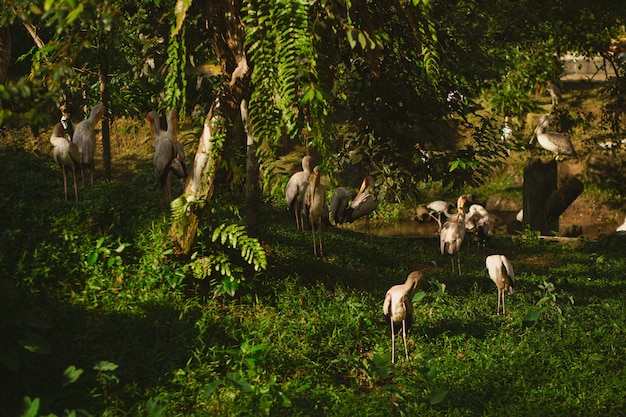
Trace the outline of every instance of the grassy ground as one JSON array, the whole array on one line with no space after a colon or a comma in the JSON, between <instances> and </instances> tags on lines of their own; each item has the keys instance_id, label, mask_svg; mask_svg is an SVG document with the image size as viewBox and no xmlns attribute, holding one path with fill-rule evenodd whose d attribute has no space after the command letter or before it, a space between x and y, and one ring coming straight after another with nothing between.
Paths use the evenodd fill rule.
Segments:
<instances>
[{"instance_id":1,"label":"grassy ground","mask_svg":"<svg viewBox=\"0 0 626 417\"><path fill-rule=\"evenodd\" d=\"M77 415L128 416L164 416L269 415L276 416L413 415L448 416L505 415L509 416L626 415L625 363L626 281L624 253L625 237L614 235L574 241L570 245L541 239L530 231L516 236L492 236L483 255L468 241L462 250L463 276L451 274L449 259L439 254L437 238L377 238L369 245L357 228L324 230L324 260L313 259L310 233L299 233L281 203L264 203L260 238L268 254L268 268L243 284L237 298L213 296L209 284L193 279L183 263L170 257L167 233L169 219L144 150L151 146L142 130L125 143L127 172L112 182L98 180L93 189L81 187L79 204L63 201L61 175L52 162L45 138L36 143L18 134L0 148L0 335L0 415L20 415L25 397L33 415L61 414L74 409ZM421 270L427 275L414 302L416 319L409 336L409 360L398 347L398 363L390 364L390 332L382 314L382 302L387 288L402 282L411 270ZM515 295L507 296L507 315L496 315L496 291L484 267L485 254L506 253L516 269ZM217 222L238 222L238 216L219 211ZM503 185L480 194L501 191L507 186Z\"/></svg>"}]
</instances>

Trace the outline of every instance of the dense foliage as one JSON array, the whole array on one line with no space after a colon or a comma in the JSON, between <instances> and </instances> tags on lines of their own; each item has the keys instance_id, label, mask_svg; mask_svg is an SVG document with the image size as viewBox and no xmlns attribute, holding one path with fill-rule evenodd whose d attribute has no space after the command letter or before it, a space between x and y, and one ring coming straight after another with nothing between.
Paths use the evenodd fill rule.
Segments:
<instances>
[{"instance_id":1,"label":"dense foliage","mask_svg":"<svg viewBox=\"0 0 626 417\"><path fill-rule=\"evenodd\" d=\"M618 414L624 410L623 324L624 316L622 236L579 242L576 248L539 239L533 231L491 239L487 250L507 253L519 273L515 296L508 298L507 316L495 316L495 291L484 270L484 258L471 246L463 247L464 277L451 275L434 239L377 239L369 246L352 228L324 230L325 260L310 256L310 234L296 232L284 208L284 183L291 168L277 165L292 149L316 156L333 184L357 185L365 174L376 174L380 217L395 217L408 206L394 205L434 188L453 196L489 181L490 191L516 192L502 165L523 148L527 114L535 110L545 82L560 77L560 56L567 51L602 56L617 70L595 112L561 106L551 112L561 132L597 129L586 148L603 139L620 140L626 114L624 60L607 48L623 31L625 12L619 1L541 2L537 0L232 1L147 0L131 3L119 0L6 1L0 4L0 23L14 34L9 80L0 86L0 213L0 415L19 415L363 415L570 415ZM109 121L118 129L116 163L132 165L112 180L81 188L79 204L62 201L60 175L49 155L48 134L36 135L58 121L58 105L69 105L76 120L101 97L108 82ZM152 177L152 138L137 121L149 110L176 107L188 118L189 150L196 151L201 122L215 147L200 158L215 158L200 178L211 176L208 192L198 199L189 198L184 183L171 207L158 206L162 192ZM414 269L424 270L428 278L414 300L418 317L410 338L410 359L389 364L389 334L380 310L384 292ZM242 218L244 180L252 161L245 135L257 146L264 190L257 233L251 238ZM181 254L172 244L171 235L200 206L190 252ZM601 192L611 192L616 206L623 182L617 174L606 182L600 174ZM505 115L520 134L505 144L500 138ZM242 128L240 105L249 102L250 125Z\"/></svg>"}]
</instances>

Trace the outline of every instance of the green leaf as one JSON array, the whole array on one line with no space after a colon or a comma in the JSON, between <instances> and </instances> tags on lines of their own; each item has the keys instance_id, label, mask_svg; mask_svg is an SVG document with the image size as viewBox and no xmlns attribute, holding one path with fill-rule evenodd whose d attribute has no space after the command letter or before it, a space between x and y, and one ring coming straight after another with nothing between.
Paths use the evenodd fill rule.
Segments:
<instances>
[{"instance_id":1,"label":"green leaf","mask_svg":"<svg viewBox=\"0 0 626 417\"><path fill-rule=\"evenodd\" d=\"M118 368L118 365L114 363L106 361L100 361L95 364L93 368L94 370L103 371L112 371Z\"/></svg>"},{"instance_id":2,"label":"green leaf","mask_svg":"<svg viewBox=\"0 0 626 417\"><path fill-rule=\"evenodd\" d=\"M236 386L244 392L250 393L253 392L253 388L249 382L238 373L232 372L227 372L226 377Z\"/></svg>"},{"instance_id":3,"label":"green leaf","mask_svg":"<svg viewBox=\"0 0 626 417\"><path fill-rule=\"evenodd\" d=\"M24 405L23 410L24 410L20 416L21 417L37 417L39 408L40 402L39 398L34 398L32 401L31 398L27 396L28 397L24 397L23 402Z\"/></svg>"},{"instance_id":4,"label":"green leaf","mask_svg":"<svg viewBox=\"0 0 626 417\"><path fill-rule=\"evenodd\" d=\"M146 410L149 417L160 417L167 409L167 404L161 404L158 398L153 399L148 399L146 402Z\"/></svg>"},{"instance_id":5,"label":"green leaf","mask_svg":"<svg viewBox=\"0 0 626 417\"><path fill-rule=\"evenodd\" d=\"M363 32L359 32L358 38L360 45L363 50L365 50L367 45L367 40Z\"/></svg>"},{"instance_id":6,"label":"green leaf","mask_svg":"<svg viewBox=\"0 0 626 417\"><path fill-rule=\"evenodd\" d=\"M347 36L350 47L353 49L355 48L357 42L356 41L353 37L352 29L347 31Z\"/></svg>"},{"instance_id":7,"label":"green leaf","mask_svg":"<svg viewBox=\"0 0 626 417\"><path fill-rule=\"evenodd\" d=\"M414 303L418 303L422 301L420 300L423 300L426 295L427 294L423 291L418 291L420 292L415 293L412 299L413 304Z\"/></svg>"},{"instance_id":8,"label":"green leaf","mask_svg":"<svg viewBox=\"0 0 626 417\"><path fill-rule=\"evenodd\" d=\"M203 395L205 399L209 397L215 392L217 388L221 385L222 381L218 380L216 380L211 383L206 385L203 392Z\"/></svg>"},{"instance_id":9,"label":"green leaf","mask_svg":"<svg viewBox=\"0 0 626 417\"><path fill-rule=\"evenodd\" d=\"M66 386L75 382L82 375L83 371L82 369L77 369L74 365L70 365L64 372L62 386Z\"/></svg>"},{"instance_id":10,"label":"green leaf","mask_svg":"<svg viewBox=\"0 0 626 417\"><path fill-rule=\"evenodd\" d=\"M95 265L98 259L99 253L98 251L95 251L88 255L87 263L90 267L91 266Z\"/></svg>"}]
</instances>

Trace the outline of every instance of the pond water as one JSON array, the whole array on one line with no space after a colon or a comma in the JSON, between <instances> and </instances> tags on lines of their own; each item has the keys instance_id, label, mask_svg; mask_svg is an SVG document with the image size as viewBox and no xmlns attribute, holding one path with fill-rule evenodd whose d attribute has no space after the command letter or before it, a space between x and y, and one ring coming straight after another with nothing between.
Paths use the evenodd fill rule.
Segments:
<instances>
[{"instance_id":1,"label":"pond water","mask_svg":"<svg viewBox=\"0 0 626 417\"><path fill-rule=\"evenodd\" d=\"M371 230L373 235L384 237L401 237L405 238L422 237L436 237L438 234L438 224L433 220L429 218L423 221L408 220L392 223L387 223L371 221ZM572 225L577 225L582 227L582 235L589 238L597 237L599 235L615 232L617 225L610 222L603 222L599 219L588 218L584 219L571 219L567 218L560 221L560 229L562 234L572 227ZM515 220L516 212L502 211L497 212L489 212L492 216L492 233L499 234L513 234L523 229L522 225ZM363 232L362 225L357 223L354 228L355 231Z\"/></svg>"}]
</instances>

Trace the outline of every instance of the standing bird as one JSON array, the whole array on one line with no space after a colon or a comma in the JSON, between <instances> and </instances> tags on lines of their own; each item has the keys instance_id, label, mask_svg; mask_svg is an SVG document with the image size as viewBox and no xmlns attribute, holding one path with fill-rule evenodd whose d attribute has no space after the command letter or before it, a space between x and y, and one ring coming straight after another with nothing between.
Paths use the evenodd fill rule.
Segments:
<instances>
[{"instance_id":1,"label":"standing bird","mask_svg":"<svg viewBox=\"0 0 626 417\"><path fill-rule=\"evenodd\" d=\"M548 132L544 132L544 128L548 126L550 122L550 116L547 114L543 114L540 118L537 126L529 143L532 144L536 138L541 146L545 149L550 151L556 154L555 159L557 160L560 155L572 156L578 158L579 158L575 150L569 137L560 133L550 131Z\"/></svg>"},{"instance_id":2,"label":"standing bird","mask_svg":"<svg viewBox=\"0 0 626 417\"><path fill-rule=\"evenodd\" d=\"M84 184L84 169L89 167L91 179L91 186L93 186L94 158L95 150L95 126L99 121L106 110L105 106L100 102L93 107L89 117L77 124L72 137L72 142L76 144L80 153L81 159L81 171L83 186Z\"/></svg>"},{"instance_id":3,"label":"standing bird","mask_svg":"<svg viewBox=\"0 0 626 417\"><path fill-rule=\"evenodd\" d=\"M357 192L353 189L347 189L343 187L337 187L330 199L330 214L334 220L335 224L340 225L344 223L345 219L345 214L348 207L350 201L355 198Z\"/></svg>"},{"instance_id":4,"label":"standing bird","mask_svg":"<svg viewBox=\"0 0 626 417\"><path fill-rule=\"evenodd\" d=\"M442 214L447 218L455 216L448 211L453 208L453 204L442 200L437 200L430 203L426 206L429 212L429 216L435 220L438 224L438 233L441 232L442 226L442 222L441 218ZM434 214L437 214L436 218Z\"/></svg>"},{"instance_id":5,"label":"standing bird","mask_svg":"<svg viewBox=\"0 0 626 417\"><path fill-rule=\"evenodd\" d=\"M319 256L323 258L322 239L322 220L324 208L326 205L326 191L324 186L320 184L320 172L318 167L316 166L310 178L306 192L306 204L308 208L309 222L311 226L313 241L314 255L318 257L317 245L315 235L316 227L318 231L319 241Z\"/></svg>"},{"instance_id":6,"label":"standing bird","mask_svg":"<svg viewBox=\"0 0 626 417\"><path fill-rule=\"evenodd\" d=\"M420 271L413 271L408 276L405 283L400 285L394 285L387 291L383 305L383 312L390 322L392 343L392 363L395 363L395 337L396 331L394 325L402 323L402 336L404 344L406 358L408 361L408 351L406 341L406 333L413 321L413 311L412 298L414 292L425 275Z\"/></svg>"},{"instance_id":7,"label":"standing bird","mask_svg":"<svg viewBox=\"0 0 626 417\"><path fill-rule=\"evenodd\" d=\"M514 291L513 287L514 283L514 271L512 265L505 255L491 255L486 258L486 267L492 281L496 284L497 288L498 301L497 302L497 315L500 311L500 304L502 307L502 314L505 314L505 291L512 295Z\"/></svg>"},{"instance_id":8,"label":"standing bird","mask_svg":"<svg viewBox=\"0 0 626 417\"><path fill-rule=\"evenodd\" d=\"M467 200L465 196L460 196L457 204L458 214L446 221L443 226L440 233L440 250L443 255L447 254L451 256L452 271L454 274L454 255L457 255L458 274L461 275L460 258L460 250L465 234L465 211L464 207Z\"/></svg>"},{"instance_id":9,"label":"standing bird","mask_svg":"<svg viewBox=\"0 0 626 417\"><path fill-rule=\"evenodd\" d=\"M465 220L465 224L466 232L472 233L478 245L479 253L481 248L484 250L489 233L490 227L490 221L489 214L485 208L478 204L472 204L469 208Z\"/></svg>"},{"instance_id":10,"label":"standing bird","mask_svg":"<svg viewBox=\"0 0 626 417\"><path fill-rule=\"evenodd\" d=\"M295 216L297 228L299 230L304 230L304 219L302 218L302 214L304 206L304 202L311 174L311 156L307 155L302 158L302 171L297 172L291 176L286 186L285 191L286 202L289 209Z\"/></svg>"},{"instance_id":11,"label":"standing bird","mask_svg":"<svg viewBox=\"0 0 626 417\"><path fill-rule=\"evenodd\" d=\"M75 194L75 201L78 202L77 184L76 175L76 169L80 167L80 153L76 144L70 141L65 137L64 130L62 123L57 123L50 138L50 141L53 146L53 157L56 163L60 165L63 175L65 199L67 201L67 177L66 168L71 167L73 173L73 177Z\"/></svg>"},{"instance_id":12,"label":"standing bird","mask_svg":"<svg viewBox=\"0 0 626 417\"><path fill-rule=\"evenodd\" d=\"M621 225L616 228L616 232L625 232L626 230L626 217L624 221Z\"/></svg>"},{"instance_id":13,"label":"standing bird","mask_svg":"<svg viewBox=\"0 0 626 417\"><path fill-rule=\"evenodd\" d=\"M546 86L547 90L551 97L551 103L553 107L557 106L559 102L559 100L562 96L562 94L559 88L553 83L549 80L547 81L546 82Z\"/></svg>"},{"instance_id":14,"label":"standing bird","mask_svg":"<svg viewBox=\"0 0 626 417\"><path fill-rule=\"evenodd\" d=\"M155 175L165 190L167 204L171 203L171 179L172 163L176 156L176 149L174 141L174 133L175 129L172 122L168 127L167 131L161 130L159 116L155 111L150 111L145 118L151 123L151 129L154 133L155 137L153 162Z\"/></svg>"},{"instance_id":15,"label":"standing bird","mask_svg":"<svg viewBox=\"0 0 626 417\"><path fill-rule=\"evenodd\" d=\"M171 136L174 144L175 151L175 155L170 165L170 171L177 177L182 179L187 176L186 158L182 144L177 140L178 136L178 112L173 110L168 110L166 113L167 129L166 133Z\"/></svg>"},{"instance_id":16,"label":"standing bird","mask_svg":"<svg viewBox=\"0 0 626 417\"><path fill-rule=\"evenodd\" d=\"M372 240L370 225L370 214L374 211L378 204L378 202L374 194L374 177L368 176L363 180L359 191L345 211L345 221L350 223L361 217L365 217L365 229L366 241Z\"/></svg>"}]
</instances>

